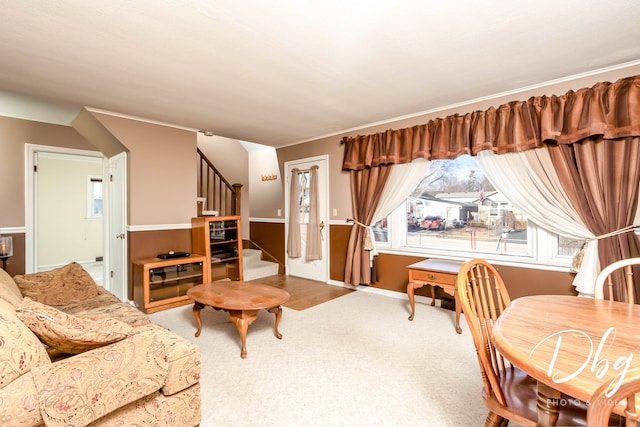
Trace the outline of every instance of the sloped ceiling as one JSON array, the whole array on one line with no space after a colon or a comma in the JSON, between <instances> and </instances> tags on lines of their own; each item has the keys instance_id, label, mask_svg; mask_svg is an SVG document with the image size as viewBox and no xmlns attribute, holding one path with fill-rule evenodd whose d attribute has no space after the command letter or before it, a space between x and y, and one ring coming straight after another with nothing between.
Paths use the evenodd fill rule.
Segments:
<instances>
[{"instance_id":1,"label":"sloped ceiling","mask_svg":"<svg viewBox=\"0 0 640 427\"><path fill-rule=\"evenodd\" d=\"M206 130L221 136L273 146L282 146L361 128L365 126L586 73L640 62L640 3L636 0L489 1L343 0L304 1L212 0L68 0L63 2L44 0L0 0L2 19L0 35L0 114L11 115L10 110L23 108L22 114L57 114L50 121L65 122L84 106L197 130ZM37 109L29 101L40 101Z\"/></svg>"}]
</instances>

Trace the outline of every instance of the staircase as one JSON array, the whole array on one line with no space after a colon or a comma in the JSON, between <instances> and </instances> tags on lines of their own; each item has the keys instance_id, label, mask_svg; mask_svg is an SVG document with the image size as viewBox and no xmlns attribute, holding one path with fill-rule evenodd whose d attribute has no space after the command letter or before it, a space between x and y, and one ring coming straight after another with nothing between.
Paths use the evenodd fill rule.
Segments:
<instances>
[{"instance_id":1,"label":"staircase","mask_svg":"<svg viewBox=\"0 0 640 427\"><path fill-rule=\"evenodd\" d=\"M273 262L262 260L262 251L258 249L253 249L245 248L242 253L243 257L243 272L244 280L247 281L278 274L279 269L279 265Z\"/></svg>"},{"instance_id":2,"label":"staircase","mask_svg":"<svg viewBox=\"0 0 640 427\"><path fill-rule=\"evenodd\" d=\"M201 150L197 149L199 161L197 198L198 216L222 216L241 215L241 184L230 184L215 167ZM243 257L243 278L247 281L278 274L280 267L278 263L263 260L263 252L259 249L244 248L242 253Z\"/></svg>"},{"instance_id":3,"label":"staircase","mask_svg":"<svg viewBox=\"0 0 640 427\"><path fill-rule=\"evenodd\" d=\"M230 184L215 167L202 151L198 147L197 152L199 160L199 164L197 188L197 196L198 216L215 215L227 216L234 215L240 215L241 211L241 184Z\"/></svg>"}]
</instances>

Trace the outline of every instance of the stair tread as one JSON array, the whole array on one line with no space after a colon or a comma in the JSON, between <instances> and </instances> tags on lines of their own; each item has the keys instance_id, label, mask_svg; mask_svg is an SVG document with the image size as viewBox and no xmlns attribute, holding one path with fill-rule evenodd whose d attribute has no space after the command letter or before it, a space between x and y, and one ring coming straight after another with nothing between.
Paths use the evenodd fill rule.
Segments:
<instances>
[{"instance_id":1,"label":"stair tread","mask_svg":"<svg viewBox=\"0 0 640 427\"><path fill-rule=\"evenodd\" d=\"M243 275L245 280L253 280L277 274L279 270L279 264L268 260L262 260L262 251L258 249L246 248L243 251Z\"/></svg>"}]
</instances>

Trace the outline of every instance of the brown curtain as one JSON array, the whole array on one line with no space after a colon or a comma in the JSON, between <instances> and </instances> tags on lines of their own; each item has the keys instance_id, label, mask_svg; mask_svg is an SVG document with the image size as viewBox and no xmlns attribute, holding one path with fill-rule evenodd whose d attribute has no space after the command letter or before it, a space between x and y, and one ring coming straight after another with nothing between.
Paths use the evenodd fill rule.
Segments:
<instances>
[{"instance_id":1,"label":"brown curtain","mask_svg":"<svg viewBox=\"0 0 640 427\"><path fill-rule=\"evenodd\" d=\"M601 135L607 140L629 136L640 136L640 75L619 80L615 83L603 82L589 88L569 92L564 95L532 97L525 101L516 101L483 111L477 111L463 115L455 115L431 120L427 123L399 130L389 130L371 135L344 138L345 148L343 163L343 170L356 170L379 165L408 163L417 158L434 159L453 159L462 154L474 155L483 150L491 150L498 154L522 151L543 146L545 141L556 141L560 143L573 143L590 136Z\"/></svg>"},{"instance_id":2,"label":"brown curtain","mask_svg":"<svg viewBox=\"0 0 640 427\"><path fill-rule=\"evenodd\" d=\"M633 229L616 235L616 231L632 225L635 217L640 187L640 137L631 137L612 140L605 140L599 135L587 138L572 144L553 144L549 146L553 163L562 185L585 224L594 235L601 236L611 233L614 235L598 240L598 254L601 267L621 259L640 256L640 243ZM618 300L626 300L626 287L620 286L614 289L614 298ZM636 283L636 304L637 297L640 293L640 283ZM623 280L620 276L615 283L622 284Z\"/></svg>"},{"instance_id":3,"label":"brown curtain","mask_svg":"<svg viewBox=\"0 0 640 427\"><path fill-rule=\"evenodd\" d=\"M634 171L628 170L625 177L617 176L621 168L635 168L639 162L636 148L640 134L640 76L633 76L614 82L601 82L592 87L568 92L564 95L532 97L525 101L516 101L483 111L477 111L463 115L453 115L409 128L343 139L345 147L343 169L352 172L352 193L357 194L360 187L367 188L366 175L354 180L355 173L395 164L409 163L417 158L434 159L453 159L462 154L474 155L483 150L491 150L498 154L522 151L549 145L557 146L554 164L557 169L568 168L572 158L578 163L574 172L564 171L563 185L568 193L574 192L575 202L584 206L581 216L593 216L597 219L583 218L586 224L592 224L598 230L609 230L633 220L634 208L629 206L635 202L630 195L625 201L605 207L602 201L593 199L590 204L582 199L599 191L613 192L611 197L621 197L623 190L637 195L638 189ZM609 238L599 251L601 263L617 257L628 256L638 249L637 239L631 233L617 238ZM603 185L600 189L590 186L592 177L598 175ZM361 265L351 266L348 254L345 276ZM619 246L615 252L604 253L611 243ZM612 209L624 209L614 221ZM566 187L575 187L579 182L583 186L581 192ZM349 241L349 252L359 246ZM606 163L614 159L625 162L618 164ZM597 139L605 148L595 148ZM364 216L360 221L368 225ZM589 151L593 157L587 161Z\"/></svg>"},{"instance_id":4,"label":"brown curtain","mask_svg":"<svg viewBox=\"0 0 640 427\"><path fill-rule=\"evenodd\" d=\"M371 223L382 193L390 175L392 165L376 165L378 166L364 168L360 170L354 170L350 171L352 208L355 222L351 232L347 250L344 283L354 285L369 284L377 280L372 275L372 269L370 263L370 250L365 248L365 239L368 234L368 227Z\"/></svg>"}]
</instances>

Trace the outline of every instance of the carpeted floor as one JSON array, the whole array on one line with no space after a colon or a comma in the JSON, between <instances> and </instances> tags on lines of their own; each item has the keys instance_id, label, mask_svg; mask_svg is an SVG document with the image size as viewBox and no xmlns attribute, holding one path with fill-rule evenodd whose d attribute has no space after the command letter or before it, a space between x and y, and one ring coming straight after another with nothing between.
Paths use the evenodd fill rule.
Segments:
<instances>
[{"instance_id":1,"label":"carpeted floor","mask_svg":"<svg viewBox=\"0 0 640 427\"><path fill-rule=\"evenodd\" d=\"M203 330L199 338L194 337L196 326L190 305L149 315L153 321L170 329L200 346L202 353L202 378L203 426L483 426L487 411L482 404L480 394L482 385L473 344L463 319L463 335L454 333L454 312L417 303L415 320L408 321L408 301L361 291L357 291L302 311L285 308L279 328L284 338L279 341L273 334L274 316L262 310L249 328L247 339L248 359L240 359L240 338L235 326L228 322L228 314L208 308L202 311Z\"/></svg>"}]
</instances>

